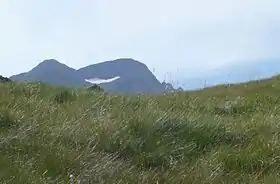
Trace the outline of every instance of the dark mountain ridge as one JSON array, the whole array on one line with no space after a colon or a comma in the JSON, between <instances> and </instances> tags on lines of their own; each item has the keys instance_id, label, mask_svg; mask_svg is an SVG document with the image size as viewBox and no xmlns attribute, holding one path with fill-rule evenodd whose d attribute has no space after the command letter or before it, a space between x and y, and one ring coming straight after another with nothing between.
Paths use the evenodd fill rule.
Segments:
<instances>
[{"instance_id":1,"label":"dark mountain ridge","mask_svg":"<svg viewBox=\"0 0 280 184\"><path fill-rule=\"evenodd\" d=\"M121 78L111 83L100 84L100 86L108 91L114 92L118 89L117 91L125 91L131 93L164 93L165 89L145 64L135 60L127 58L122 58L124 59L119 59L100 63L87 66L82 68L78 70L80 76L85 79L96 78L109 79L118 76Z\"/></svg>"},{"instance_id":2,"label":"dark mountain ridge","mask_svg":"<svg viewBox=\"0 0 280 184\"><path fill-rule=\"evenodd\" d=\"M60 63L57 61L53 59L48 59L40 63L35 67L28 72L23 73L18 75L11 76L10 79L15 81L22 82L27 82L40 81L56 85L67 86L79 87L83 85L84 81L79 75L77 71L75 69L71 68L64 64Z\"/></svg>"},{"instance_id":3,"label":"dark mountain ridge","mask_svg":"<svg viewBox=\"0 0 280 184\"><path fill-rule=\"evenodd\" d=\"M128 58L124 58L91 65L81 68L77 70L67 66L67 65L61 63L54 59L45 60L28 72L12 76L9 79L20 82L27 82L40 81L51 84L64 86L75 87L82 87L90 84L84 80L97 78L104 79L109 79L115 77L119 77L119 79L109 83L99 84L105 91L119 93L162 93L166 92L165 88L157 79L144 63Z\"/></svg>"}]
</instances>

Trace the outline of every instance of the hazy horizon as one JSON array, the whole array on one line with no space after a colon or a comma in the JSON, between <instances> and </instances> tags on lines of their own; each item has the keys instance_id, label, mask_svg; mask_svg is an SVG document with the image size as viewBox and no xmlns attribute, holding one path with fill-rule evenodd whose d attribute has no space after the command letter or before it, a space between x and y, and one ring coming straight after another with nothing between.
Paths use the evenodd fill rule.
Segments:
<instances>
[{"instance_id":1,"label":"hazy horizon","mask_svg":"<svg viewBox=\"0 0 280 184\"><path fill-rule=\"evenodd\" d=\"M30 70L40 62L46 59L56 59L60 62L76 69L81 67L99 62L123 58L132 58L146 64L156 75L161 80L171 78L176 80L199 75L203 72L211 71L216 68L225 67L235 63L252 62L259 59L274 58L280 58L279 52L280 48L280 19L280 0L249 0L245 2L241 0L215 0L211 1L203 0L192 1L188 0L161 1L157 0L151 1L146 0L138 1L121 0L117 1L109 0L82 1L66 0L57 1L13 0L1 0L0 5L0 22L2 26L0 32L0 57L1 67L0 74L9 76Z\"/></svg>"}]
</instances>

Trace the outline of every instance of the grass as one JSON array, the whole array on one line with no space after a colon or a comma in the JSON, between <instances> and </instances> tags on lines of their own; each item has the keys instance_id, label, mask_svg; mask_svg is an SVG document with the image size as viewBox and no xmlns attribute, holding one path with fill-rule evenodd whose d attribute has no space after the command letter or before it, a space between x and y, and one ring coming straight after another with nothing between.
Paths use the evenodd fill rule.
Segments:
<instances>
[{"instance_id":1,"label":"grass","mask_svg":"<svg viewBox=\"0 0 280 184\"><path fill-rule=\"evenodd\" d=\"M68 183L70 173L83 183L146 183L150 184L192 183L196 184L205 183L266 183L271 184L280 182L280 95L280 80L278 76L272 79L235 85L223 85L198 91L157 96L116 96L84 89L75 89L59 88L43 84L36 83L23 85L9 83L0 85L0 183Z\"/></svg>"}]
</instances>

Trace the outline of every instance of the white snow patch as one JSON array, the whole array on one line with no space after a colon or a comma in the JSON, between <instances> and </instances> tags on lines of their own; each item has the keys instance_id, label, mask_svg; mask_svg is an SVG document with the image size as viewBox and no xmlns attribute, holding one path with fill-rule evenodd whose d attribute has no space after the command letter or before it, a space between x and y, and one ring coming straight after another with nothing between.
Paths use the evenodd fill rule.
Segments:
<instances>
[{"instance_id":1,"label":"white snow patch","mask_svg":"<svg viewBox=\"0 0 280 184\"><path fill-rule=\"evenodd\" d=\"M94 78L90 79L85 79L85 81L91 83L92 84L96 84L109 83L114 81L120 78L120 76L118 76L113 78L107 79Z\"/></svg>"}]
</instances>

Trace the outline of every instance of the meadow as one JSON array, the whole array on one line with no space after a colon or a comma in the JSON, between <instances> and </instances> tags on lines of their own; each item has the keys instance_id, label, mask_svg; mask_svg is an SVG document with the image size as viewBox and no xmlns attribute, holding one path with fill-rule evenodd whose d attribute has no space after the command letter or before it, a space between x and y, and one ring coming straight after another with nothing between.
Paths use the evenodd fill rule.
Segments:
<instances>
[{"instance_id":1,"label":"meadow","mask_svg":"<svg viewBox=\"0 0 280 184\"><path fill-rule=\"evenodd\" d=\"M108 184L117 183L159 184L188 183L196 184L249 183L255 184L266 183L271 184L280 183L280 76L269 79L234 85L223 85L196 91L175 93L163 95L148 95L126 96L113 95L87 89L74 89L57 87L39 83L21 84L9 83L0 85L0 183L42 184L47 183L60 184L69 182L69 175L73 174L77 180L81 180L81 184L88 183Z\"/></svg>"}]
</instances>

